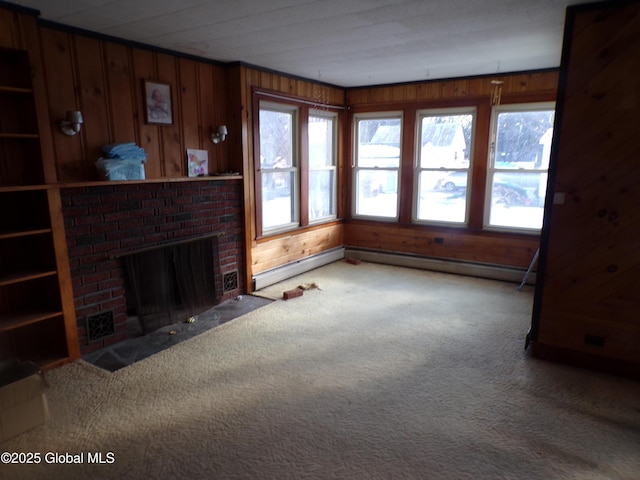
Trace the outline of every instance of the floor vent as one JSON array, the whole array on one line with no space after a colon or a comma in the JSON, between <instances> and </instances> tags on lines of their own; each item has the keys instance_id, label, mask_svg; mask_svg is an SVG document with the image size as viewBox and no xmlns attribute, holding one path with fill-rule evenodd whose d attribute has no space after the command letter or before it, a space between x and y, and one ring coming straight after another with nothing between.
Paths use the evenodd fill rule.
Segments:
<instances>
[{"instance_id":1,"label":"floor vent","mask_svg":"<svg viewBox=\"0 0 640 480\"><path fill-rule=\"evenodd\" d=\"M92 342L115 334L115 326L113 314L113 311L108 311L86 317L86 328L88 341Z\"/></svg>"},{"instance_id":2,"label":"floor vent","mask_svg":"<svg viewBox=\"0 0 640 480\"><path fill-rule=\"evenodd\" d=\"M232 291L238 288L238 271L234 271L223 274L223 291L224 293Z\"/></svg>"}]
</instances>

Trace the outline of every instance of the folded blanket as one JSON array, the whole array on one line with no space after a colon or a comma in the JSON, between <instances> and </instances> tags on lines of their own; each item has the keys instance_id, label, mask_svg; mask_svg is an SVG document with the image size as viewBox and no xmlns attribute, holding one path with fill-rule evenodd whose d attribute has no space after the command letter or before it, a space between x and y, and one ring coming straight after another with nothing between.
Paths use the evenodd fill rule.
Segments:
<instances>
[{"instance_id":1,"label":"folded blanket","mask_svg":"<svg viewBox=\"0 0 640 480\"><path fill-rule=\"evenodd\" d=\"M102 151L106 158L117 159L122 159L133 160L142 162L146 162L146 153L143 148L139 147L135 143L132 142L128 143L120 143L104 145Z\"/></svg>"}]
</instances>

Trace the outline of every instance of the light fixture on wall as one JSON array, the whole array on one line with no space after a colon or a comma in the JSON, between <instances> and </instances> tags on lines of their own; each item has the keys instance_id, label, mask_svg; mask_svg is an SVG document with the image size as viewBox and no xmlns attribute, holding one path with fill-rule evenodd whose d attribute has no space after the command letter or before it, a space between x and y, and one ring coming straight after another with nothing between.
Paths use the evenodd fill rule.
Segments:
<instances>
[{"instance_id":1,"label":"light fixture on wall","mask_svg":"<svg viewBox=\"0 0 640 480\"><path fill-rule=\"evenodd\" d=\"M82 123L84 123L82 113L79 111L67 111L66 114L65 119L60 121L59 124L61 130L64 134L69 136L73 136L80 132Z\"/></svg>"},{"instance_id":2,"label":"light fixture on wall","mask_svg":"<svg viewBox=\"0 0 640 480\"><path fill-rule=\"evenodd\" d=\"M211 141L215 144L217 144L225 140L226 136L227 136L228 132L226 125L221 125L216 128L216 130L211 133Z\"/></svg>"}]
</instances>

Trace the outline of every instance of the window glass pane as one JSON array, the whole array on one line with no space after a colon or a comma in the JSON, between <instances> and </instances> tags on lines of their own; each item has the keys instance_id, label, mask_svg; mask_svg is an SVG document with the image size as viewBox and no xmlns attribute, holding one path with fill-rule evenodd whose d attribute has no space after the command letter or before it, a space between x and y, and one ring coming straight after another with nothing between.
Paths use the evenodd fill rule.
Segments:
<instances>
[{"instance_id":1,"label":"window glass pane","mask_svg":"<svg viewBox=\"0 0 640 480\"><path fill-rule=\"evenodd\" d=\"M334 165L334 117L314 116L310 115L308 125L309 147L309 164L310 168Z\"/></svg>"},{"instance_id":2,"label":"window glass pane","mask_svg":"<svg viewBox=\"0 0 640 480\"><path fill-rule=\"evenodd\" d=\"M309 173L309 220L311 221L325 217L335 215L334 194L335 170L311 170Z\"/></svg>"},{"instance_id":3,"label":"window glass pane","mask_svg":"<svg viewBox=\"0 0 640 480\"><path fill-rule=\"evenodd\" d=\"M493 128L492 161L488 177L488 225L495 226L538 230L542 228L547 181L555 112L552 104L538 105L527 105L495 107Z\"/></svg>"},{"instance_id":4,"label":"window glass pane","mask_svg":"<svg viewBox=\"0 0 640 480\"><path fill-rule=\"evenodd\" d=\"M260 164L261 168L285 168L293 166L293 143L294 113L260 109Z\"/></svg>"},{"instance_id":5,"label":"window glass pane","mask_svg":"<svg viewBox=\"0 0 640 480\"><path fill-rule=\"evenodd\" d=\"M422 168L466 168L469 164L469 160L473 119L473 115L469 114L447 116L441 115L422 117L421 124L420 164Z\"/></svg>"},{"instance_id":6,"label":"window glass pane","mask_svg":"<svg viewBox=\"0 0 640 480\"><path fill-rule=\"evenodd\" d=\"M427 170L419 173L419 193L417 218L421 220L456 222L464 223L466 215L468 171L439 171Z\"/></svg>"},{"instance_id":7,"label":"window glass pane","mask_svg":"<svg viewBox=\"0 0 640 480\"><path fill-rule=\"evenodd\" d=\"M545 110L543 111L522 111L502 112L497 115L496 136L494 167L498 169L548 169L552 133L554 118L554 110Z\"/></svg>"},{"instance_id":8,"label":"window glass pane","mask_svg":"<svg viewBox=\"0 0 640 480\"><path fill-rule=\"evenodd\" d=\"M401 122L399 118L383 119L362 119L358 121L358 133L357 166L362 167L393 167L398 168L400 163L400 152Z\"/></svg>"},{"instance_id":9,"label":"window glass pane","mask_svg":"<svg viewBox=\"0 0 640 480\"><path fill-rule=\"evenodd\" d=\"M360 215L364 215L388 217L397 217L397 196L398 174L398 170L378 170L362 169L356 171L356 188L357 192L356 205L356 214Z\"/></svg>"},{"instance_id":10,"label":"window glass pane","mask_svg":"<svg viewBox=\"0 0 640 480\"><path fill-rule=\"evenodd\" d=\"M263 229L270 229L280 226L288 225L294 222L296 218L294 204L294 190L295 172L262 172L262 221Z\"/></svg>"},{"instance_id":11,"label":"window glass pane","mask_svg":"<svg viewBox=\"0 0 640 480\"><path fill-rule=\"evenodd\" d=\"M491 225L535 229L541 229L542 225L547 179L547 173L527 173L515 172L494 172L491 187L491 205L489 221Z\"/></svg>"}]
</instances>

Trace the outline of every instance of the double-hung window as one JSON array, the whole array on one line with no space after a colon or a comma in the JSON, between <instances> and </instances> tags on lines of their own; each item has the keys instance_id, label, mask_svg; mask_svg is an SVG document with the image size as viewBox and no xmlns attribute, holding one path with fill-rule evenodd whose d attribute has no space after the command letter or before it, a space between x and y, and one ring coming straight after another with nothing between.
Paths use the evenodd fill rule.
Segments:
<instances>
[{"instance_id":1,"label":"double-hung window","mask_svg":"<svg viewBox=\"0 0 640 480\"><path fill-rule=\"evenodd\" d=\"M337 128L337 114L324 111L310 110L308 121L308 213L309 223L315 223L336 218L337 192L336 188Z\"/></svg>"},{"instance_id":2,"label":"double-hung window","mask_svg":"<svg viewBox=\"0 0 640 480\"><path fill-rule=\"evenodd\" d=\"M290 105L261 102L259 117L259 144L260 162L259 171L261 187L261 224L263 233L275 232L296 227L299 223L299 205L297 193L299 189L299 121L299 108Z\"/></svg>"},{"instance_id":3,"label":"double-hung window","mask_svg":"<svg viewBox=\"0 0 640 480\"><path fill-rule=\"evenodd\" d=\"M539 103L535 104L505 105L493 107L487 194L485 221L485 226L505 229L532 230L540 230L542 225L555 111L555 105L551 103Z\"/></svg>"},{"instance_id":4,"label":"double-hung window","mask_svg":"<svg viewBox=\"0 0 640 480\"><path fill-rule=\"evenodd\" d=\"M417 156L415 182L414 220L420 222L438 222L456 224L465 224L467 217L467 207L469 198L471 146L474 127L475 109L468 108L464 109L449 109L442 111L423 111L418 113L417 132Z\"/></svg>"},{"instance_id":5,"label":"double-hung window","mask_svg":"<svg viewBox=\"0 0 640 480\"><path fill-rule=\"evenodd\" d=\"M337 217L337 156L338 112L309 108L305 103L296 101L280 102L259 99L259 117L258 140L256 145L259 162L256 166L256 183L257 197L256 208L258 236L270 235L333 220Z\"/></svg>"},{"instance_id":6,"label":"double-hung window","mask_svg":"<svg viewBox=\"0 0 640 480\"><path fill-rule=\"evenodd\" d=\"M380 217L398 219L398 198L401 144L402 132L402 117L398 112L389 114L363 114L355 116L355 146L353 172L354 193L353 198L353 212L354 216Z\"/></svg>"}]
</instances>

